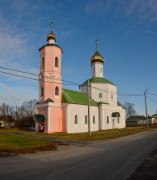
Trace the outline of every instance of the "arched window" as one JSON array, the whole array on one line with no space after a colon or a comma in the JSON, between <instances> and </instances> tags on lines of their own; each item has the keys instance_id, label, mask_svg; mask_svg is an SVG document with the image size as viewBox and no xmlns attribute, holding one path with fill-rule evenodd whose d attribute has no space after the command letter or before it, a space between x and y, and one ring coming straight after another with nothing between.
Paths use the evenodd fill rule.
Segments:
<instances>
[{"instance_id":1,"label":"arched window","mask_svg":"<svg viewBox=\"0 0 157 180\"><path fill-rule=\"evenodd\" d=\"M107 123L109 123L109 116L107 116Z\"/></svg>"},{"instance_id":2,"label":"arched window","mask_svg":"<svg viewBox=\"0 0 157 180\"><path fill-rule=\"evenodd\" d=\"M57 67L58 69L59 64L58 57L55 57L55 67Z\"/></svg>"},{"instance_id":3,"label":"arched window","mask_svg":"<svg viewBox=\"0 0 157 180\"><path fill-rule=\"evenodd\" d=\"M43 56L41 62L41 68L44 69L45 64L45 60Z\"/></svg>"},{"instance_id":4,"label":"arched window","mask_svg":"<svg viewBox=\"0 0 157 180\"><path fill-rule=\"evenodd\" d=\"M44 92L43 87L41 87L41 93L40 91L41 98L43 96Z\"/></svg>"},{"instance_id":5,"label":"arched window","mask_svg":"<svg viewBox=\"0 0 157 180\"><path fill-rule=\"evenodd\" d=\"M85 124L88 124L88 119L86 114L85 117Z\"/></svg>"},{"instance_id":6,"label":"arched window","mask_svg":"<svg viewBox=\"0 0 157 180\"><path fill-rule=\"evenodd\" d=\"M75 124L78 124L78 115L75 115Z\"/></svg>"},{"instance_id":7,"label":"arched window","mask_svg":"<svg viewBox=\"0 0 157 180\"><path fill-rule=\"evenodd\" d=\"M95 121L95 116L93 116L93 124L97 123Z\"/></svg>"},{"instance_id":8,"label":"arched window","mask_svg":"<svg viewBox=\"0 0 157 180\"><path fill-rule=\"evenodd\" d=\"M55 87L55 95L58 96L59 96L59 88L57 87Z\"/></svg>"},{"instance_id":9,"label":"arched window","mask_svg":"<svg viewBox=\"0 0 157 180\"><path fill-rule=\"evenodd\" d=\"M120 123L120 119L121 118L117 117L117 122Z\"/></svg>"},{"instance_id":10,"label":"arched window","mask_svg":"<svg viewBox=\"0 0 157 180\"><path fill-rule=\"evenodd\" d=\"M111 95L111 100L113 100L113 92Z\"/></svg>"}]
</instances>

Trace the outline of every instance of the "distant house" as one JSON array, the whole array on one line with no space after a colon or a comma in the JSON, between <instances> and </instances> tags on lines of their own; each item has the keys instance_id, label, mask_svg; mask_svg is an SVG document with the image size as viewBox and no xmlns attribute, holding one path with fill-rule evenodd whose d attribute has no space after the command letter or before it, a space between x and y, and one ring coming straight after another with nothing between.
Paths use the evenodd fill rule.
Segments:
<instances>
[{"instance_id":1,"label":"distant house","mask_svg":"<svg viewBox=\"0 0 157 180\"><path fill-rule=\"evenodd\" d=\"M0 118L0 128L7 126L9 126L13 127L15 125L15 121L11 116L7 115L1 115Z\"/></svg>"},{"instance_id":2,"label":"distant house","mask_svg":"<svg viewBox=\"0 0 157 180\"><path fill-rule=\"evenodd\" d=\"M143 125L147 123L146 118L145 116L141 115L135 115L137 116L132 116L128 117L126 121L126 125L127 127L136 126Z\"/></svg>"},{"instance_id":3,"label":"distant house","mask_svg":"<svg viewBox=\"0 0 157 180\"><path fill-rule=\"evenodd\" d=\"M157 114L155 114L151 116L148 116L148 122L152 124L156 124L157 122Z\"/></svg>"}]
</instances>

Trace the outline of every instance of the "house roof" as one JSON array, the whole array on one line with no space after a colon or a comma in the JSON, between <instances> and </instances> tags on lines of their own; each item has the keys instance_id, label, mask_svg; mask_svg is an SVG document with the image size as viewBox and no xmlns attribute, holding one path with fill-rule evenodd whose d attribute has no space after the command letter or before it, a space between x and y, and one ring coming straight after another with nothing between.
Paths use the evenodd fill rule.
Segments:
<instances>
[{"instance_id":1,"label":"house roof","mask_svg":"<svg viewBox=\"0 0 157 180\"><path fill-rule=\"evenodd\" d=\"M141 120L146 120L146 117L142 115L134 115L136 116L131 116L126 119L129 121L131 121L138 120L136 121Z\"/></svg>"},{"instance_id":2,"label":"house roof","mask_svg":"<svg viewBox=\"0 0 157 180\"><path fill-rule=\"evenodd\" d=\"M89 83L106 83L114 85L116 84L114 84L110 81L101 77L94 77L90 79L89 78ZM88 80L87 80L82 84L80 85L84 85L88 83Z\"/></svg>"},{"instance_id":3,"label":"house roof","mask_svg":"<svg viewBox=\"0 0 157 180\"><path fill-rule=\"evenodd\" d=\"M77 104L84 105L88 105L88 97L86 93L75 91L73 90L63 89L62 102L64 103ZM93 106L97 106L97 102L92 99L90 99L90 105Z\"/></svg>"},{"instance_id":4,"label":"house roof","mask_svg":"<svg viewBox=\"0 0 157 180\"><path fill-rule=\"evenodd\" d=\"M157 117L157 114L153 114L152 117Z\"/></svg>"}]
</instances>

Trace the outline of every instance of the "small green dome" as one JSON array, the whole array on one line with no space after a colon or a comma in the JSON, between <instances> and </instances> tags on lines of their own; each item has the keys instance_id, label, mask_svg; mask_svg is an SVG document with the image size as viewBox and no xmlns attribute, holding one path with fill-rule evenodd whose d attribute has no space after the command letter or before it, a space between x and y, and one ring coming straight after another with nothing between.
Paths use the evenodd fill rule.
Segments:
<instances>
[{"instance_id":1,"label":"small green dome","mask_svg":"<svg viewBox=\"0 0 157 180\"><path fill-rule=\"evenodd\" d=\"M54 39L55 43L56 42L56 38L55 34L51 31L47 36L47 41L50 39Z\"/></svg>"},{"instance_id":2,"label":"small green dome","mask_svg":"<svg viewBox=\"0 0 157 180\"><path fill-rule=\"evenodd\" d=\"M103 57L98 51L97 49L95 53L91 58L91 63L95 62L99 61L97 62L102 62L103 63L104 62L104 58Z\"/></svg>"}]
</instances>

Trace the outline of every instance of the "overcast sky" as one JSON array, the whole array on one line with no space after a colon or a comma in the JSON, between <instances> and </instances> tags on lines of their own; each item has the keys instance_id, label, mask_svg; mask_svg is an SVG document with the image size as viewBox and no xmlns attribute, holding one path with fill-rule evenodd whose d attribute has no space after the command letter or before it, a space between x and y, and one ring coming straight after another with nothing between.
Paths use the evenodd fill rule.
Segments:
<instances>
[{"instance_id":1,"label":"overcast sky","mask_svg":"<svg viewBox=\"0 0 157 180\"><path fill-rule=\"evenodd\" d=\"M19 105L23 102L31 99L38 98L38 80L26 79L3 73L5 72L35 79L39 76L25 74L15 71L6 70L4 67L39 75L39 53L38 49L46 43L46 37L50 30L50 19L53 18L53 30L57 39L57 44L63 48L62 69L63 80L81 83L91 77L91 71L90 58L95 52L95 40L99 37L99 52L105 57L104 70L104 78L108 79L118 86L118 99L121 103L128 102L134 103L136 111L140 114L145 114L144 99L144 91L148 89L147 99L148 105L148 114L152 114L156 113L157 105L157 18L157 0L65 0L0 0L0 78L0 102L5 102L10 104ZM71 86L63 85L64 88L79 90L78 86Z\"/></svg>"}]
</instances>

